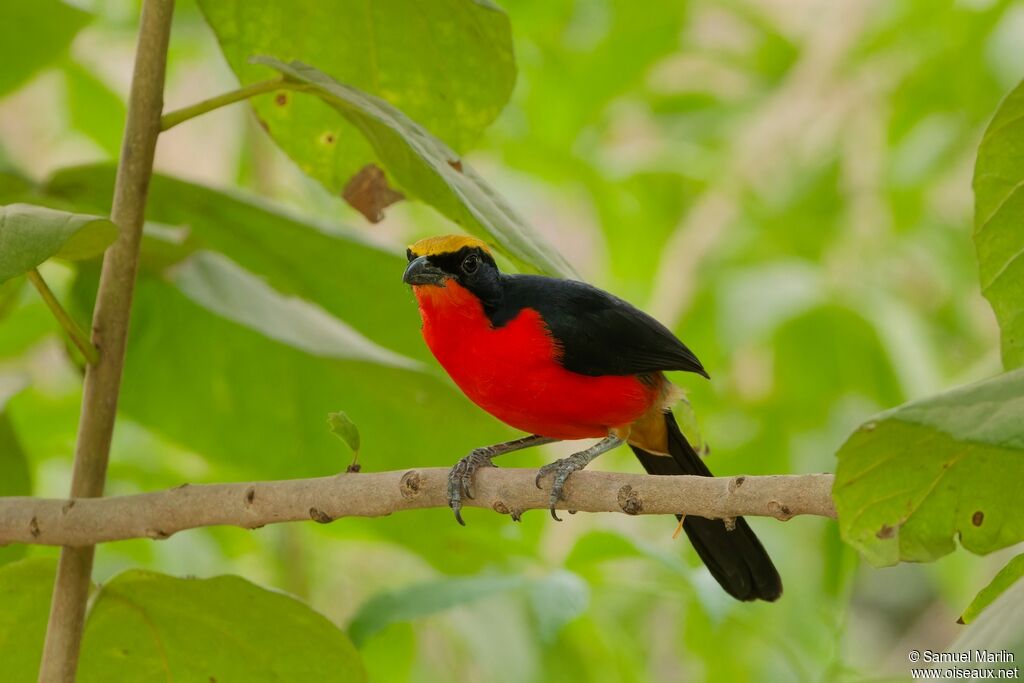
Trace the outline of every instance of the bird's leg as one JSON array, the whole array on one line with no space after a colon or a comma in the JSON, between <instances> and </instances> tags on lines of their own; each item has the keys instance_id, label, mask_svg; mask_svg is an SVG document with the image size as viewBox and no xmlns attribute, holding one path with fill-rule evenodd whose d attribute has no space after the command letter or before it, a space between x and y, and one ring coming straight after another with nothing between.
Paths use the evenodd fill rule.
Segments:
<instances>
[{"instance_id":1,"label":"bird's leg","mask_svg":"<svg viewBox=\"0 0 1024 683\"><path fill-rule=\"evenodd\" d=\"M464 527L465 523L461 517L462 497L473 499L472 480L473 474L481 467L494 467L492 459L499 455L553 442L558 440L534 434L518 439L490 446L476 448L463 458L451 469L448 479L448 501L457 521Z\"/></svg>"},{"instance_id":2,"label":"bird's leg","mask_svg":"<svg viewBox=\"0 0 1024 683\"><path fill-rule=\"evenodd\" d=\"M543 477L549 474L554 474L550 499L550 508L551 516L557 521L562 521L557 515L555 507L559 501L564 499L563 488L568 477L573 473L582 469L598 456L623 444L625 440L616 435L610 435L585 450L555 461L540 468L535 481L537 487L541 489L540 482Z\"/></svg>"}]
</instances>

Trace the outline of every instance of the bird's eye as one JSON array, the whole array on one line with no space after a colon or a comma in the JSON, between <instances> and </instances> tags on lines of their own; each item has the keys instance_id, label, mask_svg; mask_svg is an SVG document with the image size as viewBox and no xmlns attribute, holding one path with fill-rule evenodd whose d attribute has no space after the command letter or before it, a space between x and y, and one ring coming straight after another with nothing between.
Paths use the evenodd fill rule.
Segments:
<instances>
[{"instance_id":1,"label":"bird's eye","mask_svg":"<svg viewBox=\"0 0 1024 683\"><path fill-rule=\"evenodd\" d=\"M409 262L413 261L416 256L412 250L413 249L409 248L406 253L407 253L407 258Z\"/></svg>"},{"instance_id":2,"label":"bird's eye","mask_svg":"<svg viewBox=\"0 0 1024 683\"><path fill-rule=\"evenodd\" d=\"M477 254L471 253L463 260L461 265L462 269L466 274L471 275L478 270L480 263L480 259Z\"/></svg>"}]
</instances>

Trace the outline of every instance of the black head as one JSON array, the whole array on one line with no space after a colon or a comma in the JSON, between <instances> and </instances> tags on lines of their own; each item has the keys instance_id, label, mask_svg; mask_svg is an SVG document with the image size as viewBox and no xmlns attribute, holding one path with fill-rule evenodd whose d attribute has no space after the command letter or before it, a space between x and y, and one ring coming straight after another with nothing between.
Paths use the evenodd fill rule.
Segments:
<instances>
[{"instance_id":1,"label":"black head","mask_svg":"<svg viewBox=\"0 0 1024 683\"><path fill-rule=\"evenodd\" d=\"M483 300L490 300L497 294L500 282L500 275L493 257L484 242L475 238L463 236L442 236L422 240L410 246L407 251L409 262L402 280L413 286L445 286L451 279L471 291Z\"/></svg>"}]
</instances>

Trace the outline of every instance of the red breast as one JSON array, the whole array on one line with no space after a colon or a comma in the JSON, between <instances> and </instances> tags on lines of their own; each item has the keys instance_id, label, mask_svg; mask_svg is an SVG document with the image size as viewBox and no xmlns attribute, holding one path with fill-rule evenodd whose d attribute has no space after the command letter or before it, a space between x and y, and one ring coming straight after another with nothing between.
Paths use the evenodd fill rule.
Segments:
<instances>
[{"instance_id":1,"label":"red breast","mask_svg":"<svg viewBox=\"0 0 1024 683\"><path fill-rule=\"evenodd\" d=\"M576 439L607 436L609 429L630 424L642 416L659 398L659 388L644 383L634 376L589 376L568 371L559 364L560 347L536 310L524 307L512 321L500 327L493 327L476 295L450 279L445 286L414 286L422 318L424 339L437 359L464 393L479 406L497 418L519 430L559 439Z\"/></svg>"}]
</instances>

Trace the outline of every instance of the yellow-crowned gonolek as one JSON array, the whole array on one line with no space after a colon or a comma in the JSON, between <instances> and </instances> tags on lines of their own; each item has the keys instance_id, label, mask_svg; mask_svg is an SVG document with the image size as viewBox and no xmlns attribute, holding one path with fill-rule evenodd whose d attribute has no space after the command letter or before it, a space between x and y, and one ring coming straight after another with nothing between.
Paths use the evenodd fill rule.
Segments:
<instances>
[{"instance_id":1,"label":"yellow-crowned gonolek","mask_svg":"<svg viewBox=\"0 0 1024 683\"><path fill-rule=\"evenodd\" d=\"M694 354L658 321L617 297L581 282L531 275L501 274L485 242L467 236L442 236L422 240L409 247L404 281L413 287L423 322L422 333L431 351L462 391L480 407L509 425L531 435L517 440L474 450L454 467L449 478L449 502L461 524L461 497L471 495L472 473L497 455L559 440L601 438L598 444L541 468L537 481L552 475L551 510L553 517L566 479L601 454L626 442L649 473L659 475L684 474L712 476L709 470L682 434L670 410L681 394L662 374L675 369L709 376ZM781 579L763 546L741 517L730 531L723 521L690 516L683 519L683 528L709 571L728 593L739 600L776 600L782 592Z\"/></svg>"}]
</instances>

